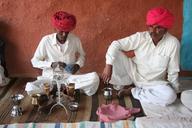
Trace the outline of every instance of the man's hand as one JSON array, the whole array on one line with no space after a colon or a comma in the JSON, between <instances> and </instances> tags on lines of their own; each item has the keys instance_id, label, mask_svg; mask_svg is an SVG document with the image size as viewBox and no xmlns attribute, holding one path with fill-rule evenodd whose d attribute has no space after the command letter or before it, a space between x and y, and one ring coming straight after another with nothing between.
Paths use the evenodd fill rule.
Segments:
<instances>
[{"instance_id":1,"label":"man's hand","mask_svg":"<svg viewBox=\"0 0 192 128\"><path fill-rule=\"evenodd\" d=\"M52 62L51 67L51 68L55 69L57 67L58 63L59 62Z\"/></svg>"},{"instance_id":2,"label":"man's hand","mask_svg":"<svg viewBox=\"0 0 192 128\"><path fill-rule=\"evenodd\" d=\"M54 70L58 65L60 70L61 68L61 70L65 68L66 66L67 65L63 62L52 62L51 66Z\"/></svg>"},{"instance_id":3,"label":"man's hand","mask_svg":"<svg viewBox=\"0 0 192 128\"><path fill-rule=\"evenodd\" d=\"M129 57L127 58L131 58L135 57L135 55L134 50L131 50L127 52L123 51L123 53L127 56Z\"/></svg>"},{"instance_id":4,"label":"man's hand","mask_svg":"<svg viewBox=\"0 0 192 128\"><path fill-rule=\"evenodd\" d=\"M80 66L77 64L75 64L72 69L71 73L74 74L80 69Z\"/></svg>"},{"instance_id":5,"label":"man's hand","mask_svg":"<svg viewBox=\"0 0 192 128\"><path fill-rule=\"evenodd\" d=\"M112 65L106 64L105 68L104 69L102 74L102 78L105 83L109 83L110 79L111 81L112 71Z\"/></svg>"},{"instance_id":6,"label":"man's hand","mask_svg":"<svg viewBox=\"0 0 192 128\"><path fill-rule=\"evenodd\" d=\"M63 62L58 62L59 68L60 70L64 70L64 69L66 66L67 65Z\"/></svg>"}]
</instances>

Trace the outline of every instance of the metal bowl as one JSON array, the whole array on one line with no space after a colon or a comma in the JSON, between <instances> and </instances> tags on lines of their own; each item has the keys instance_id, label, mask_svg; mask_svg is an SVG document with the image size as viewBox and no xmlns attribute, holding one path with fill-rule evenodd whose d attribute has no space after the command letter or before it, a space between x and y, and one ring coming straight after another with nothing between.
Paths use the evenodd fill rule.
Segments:
<instances>
[{"instance_id":1,"label":"metal bowl","mask_svg":"<svg viewBox=\"0 0 192 128\"><path fill-rule=\"evenodd\" d=\"M68 105L69 110L72 111L77 111L79 107L79 103L77 102L69 102Z\"/></svg>"},{"instance_id":2,"label":"metal bowl","mask_svg":"<svg viewBox=\"0 0 192 128\"><path fill-rule=\"evenodd\" d=\"M24 95L20 94L14 94L16 95L12 95L11 98L13 102L15 105L20 103L20 102L24 97Z\"/></svg>"}]
</instances>

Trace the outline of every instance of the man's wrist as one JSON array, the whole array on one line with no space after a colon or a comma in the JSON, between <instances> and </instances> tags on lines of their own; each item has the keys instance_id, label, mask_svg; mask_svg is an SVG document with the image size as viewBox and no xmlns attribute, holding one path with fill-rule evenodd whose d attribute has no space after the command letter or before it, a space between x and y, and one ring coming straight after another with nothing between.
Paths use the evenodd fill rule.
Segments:
<instances>
[{"instance_id":1,"label":"man's wrist","mask_svg":"<svg viewBox=\"0 0 192 128\"><path fill-rule=\"evenodd\" d=\"M112 65L111 64L107 64L104 66L108 69L112 69Z\"/></svg>"}]
</instances>

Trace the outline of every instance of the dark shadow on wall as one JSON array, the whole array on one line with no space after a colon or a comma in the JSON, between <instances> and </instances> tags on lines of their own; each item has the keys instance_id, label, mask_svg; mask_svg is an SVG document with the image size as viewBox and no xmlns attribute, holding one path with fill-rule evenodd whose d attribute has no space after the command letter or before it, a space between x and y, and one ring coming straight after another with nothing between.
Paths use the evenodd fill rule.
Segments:
<instances>
[{"instance_id":1,"label":"dark shadow on wall","mask_svg":"<svg viewBox=\"0 0 192 128\"><path fill-rule=\"evenodd\" d=\"M6 36L4 35L6 32L7 28L7 24L2 21L0 21L0 64L3 66L4 70L5 76L8 76L8 71L6 66L5 55L5 47L6 43L4 42L6 42L4 37Z\"/></svg>"}]
</instances>

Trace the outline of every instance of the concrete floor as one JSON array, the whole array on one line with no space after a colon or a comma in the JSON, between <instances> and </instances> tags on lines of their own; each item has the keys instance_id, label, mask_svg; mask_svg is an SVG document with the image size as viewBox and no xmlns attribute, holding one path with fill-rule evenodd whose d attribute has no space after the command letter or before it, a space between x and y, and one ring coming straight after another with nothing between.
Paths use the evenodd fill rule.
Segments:
<instances>
[{"instance_id":1,"label":"concrete floor","mask_svg":"<svg viewBox=\"0 0 192 128\"><path fill-rule=\"evenodd\" d=\"M180 76L179 81L181 85L181 89L183 90L187 90L192 89L192 77L181 77Z\"/></svg>"}]
</instances>

